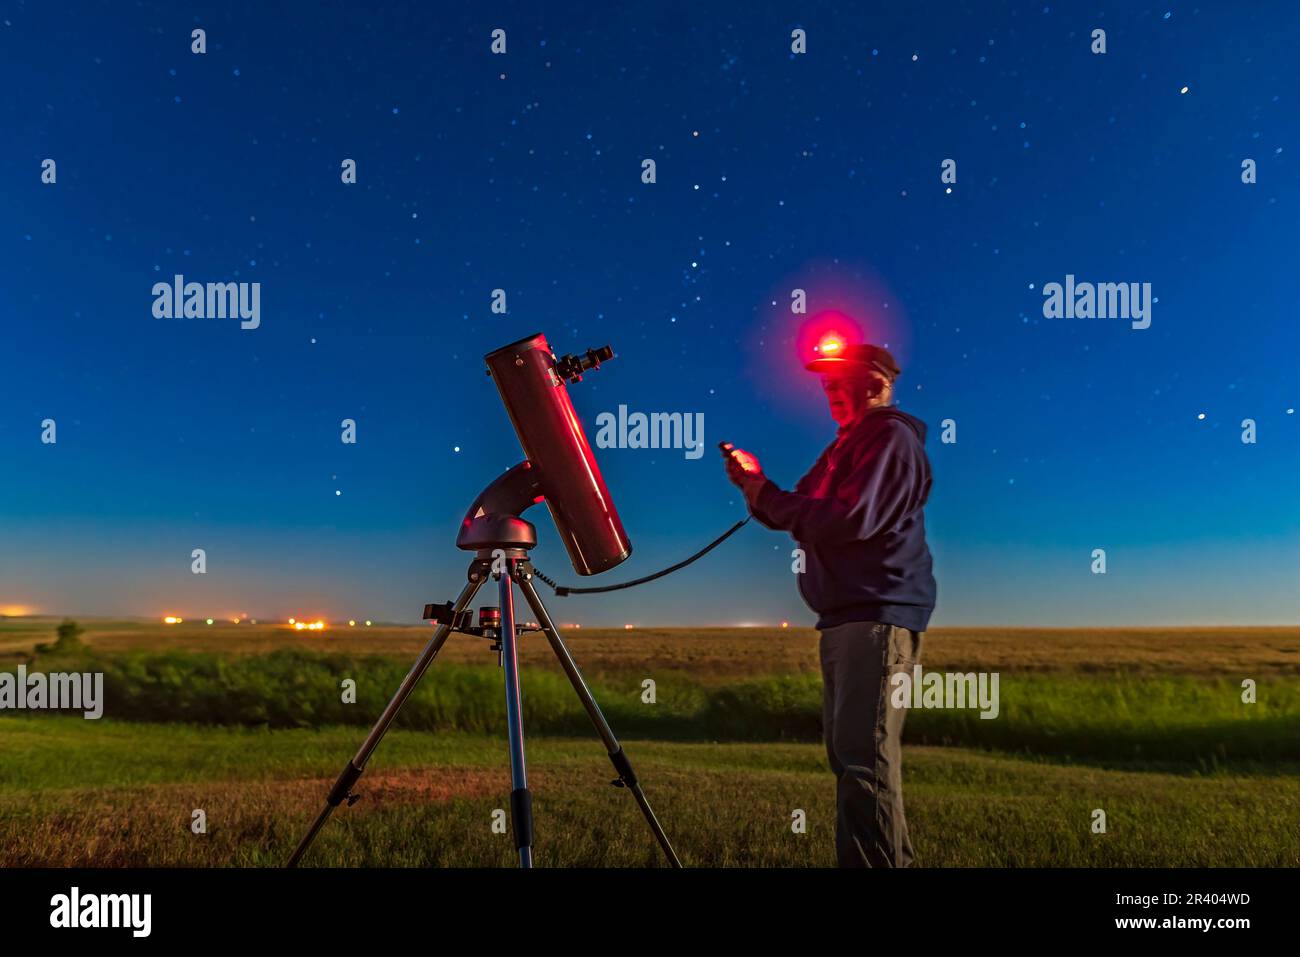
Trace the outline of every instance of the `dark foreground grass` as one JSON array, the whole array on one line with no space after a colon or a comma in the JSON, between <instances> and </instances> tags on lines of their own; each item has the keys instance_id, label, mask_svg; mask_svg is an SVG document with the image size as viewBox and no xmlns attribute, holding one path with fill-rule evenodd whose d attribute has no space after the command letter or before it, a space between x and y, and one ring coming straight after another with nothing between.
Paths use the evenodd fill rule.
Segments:
<instances>
[{"instance_id":1,"label":"dark foreground grass","mask_svg":"<svg viewBox=\"0 0 1300 957\"><path fill-rule=\"evenodd\" d=\"M73 718L14 718L3 723L4 749L0 754L0 866L266 866L281 863L320 805L331 780L359 743L356 727L287 730L89 722ZM905 751L908 812L921 866L1293 866L1300 863L1300 780L1293 765L1275 765L1269 773L1168 774L1061 765L995 753L913 746ZM628 740L626 744L656 808L687 866L827 866L833 863L833 787L820 746L809 743L702 743ZM511 866L511 838L492 831L493 810L507 807L509 780L504 740L495 735L393 731L385 740L362 781L363 801L337 813L318 841L309 864L342 866ZM612 773L596 739L534 736L529 743L530 782L536 792L537 858L541 866L659 866L658 852L629 794L609 786ZM197 807L207 812L207 834L190 833L191 813ZM799 808L807 813L807 833L793 834L790 815ZM1092 833L1092 812L1099 807L1107 813L1107 833Z\"/></svg>"}]
</instances>

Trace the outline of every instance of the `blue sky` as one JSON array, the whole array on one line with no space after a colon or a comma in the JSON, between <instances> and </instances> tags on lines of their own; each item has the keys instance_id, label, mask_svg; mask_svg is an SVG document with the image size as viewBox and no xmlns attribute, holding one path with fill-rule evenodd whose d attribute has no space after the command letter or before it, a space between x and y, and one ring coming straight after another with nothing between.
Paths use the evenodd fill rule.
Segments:
<instances>
[{"instance_id":1,"label":"blue sky","mask_svg":"<svg viewBox=\"0 0 1300 957\"><path fill-rule=\"evenodd\" d=\"M76 16L35 3L9 4L1 26L0 156L0 601L58 613L316 616L416 621L424 602L453 595L467 561L453 546L456 524L479 489L522 455L480 357L500 345L541 330L559 352L611 343L619 357L572 389L590 436L606 410L703 412L706 448L725 438L754 451L777 483L790 487L835 433L813 378L798 367L790 289L807 289L810 309L844 308L900 358L899 404L929 423L934 486L927 519L940 593L934 624L1286 623L1300 619L1295 277L1300 273L1296 36L1300 9L1283 4L943 5L889 12L849 4L571 5L491 4L464 10L320 3L309 18L277 4L88 5ZM596 624L811 623L790 571L789 540L752 525L685 573L610 597L556 599L556 619ZM597 450L635 551L630 560L590 584L638 577L692 552L744 513L715 453L691 461L679 450ZM196 282L261 282L261 323L153 318L151 286L179 273ZM1042 287L1070 274L1082 281L1151 283L1152 324L1042 317ZM535 509L538 566L563 582L575 579L546 513ZM189 573L194 547L207 550L207 575ZM339 442L343 418L357 420L357 444ZM1107 550L1107 575L1090 573L1093 549ZM957 443L938 442L941 420L957 422ZM342 159L357 160L357 184L340 182ZM207 53L189 52L194 27L207 30ZM57 160L57 184L41 184L43 159ZM807 54L790 53L793 29L807 31ZM958 164L951 193L939 175L947 158ZM657 183L640 182L644 158L657 161ZM57 444L40 442L44 419L57 421ZM506 30L507 53L488 50L496 27ZM507 291L506 315L490 311L495 288ZM1089 51L1095 28L1106 30L1107 53ZM1240 181L1245 158L1256 160L1258 183ZM1257 442L1240 441L1245 418L1256 420Z\"/></svg>"}]
</instances>

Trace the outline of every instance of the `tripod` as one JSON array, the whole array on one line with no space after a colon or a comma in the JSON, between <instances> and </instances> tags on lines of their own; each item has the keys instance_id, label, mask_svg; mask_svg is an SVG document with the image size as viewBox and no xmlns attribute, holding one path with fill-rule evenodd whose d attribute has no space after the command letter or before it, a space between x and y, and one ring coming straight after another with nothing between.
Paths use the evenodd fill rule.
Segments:
<instances>
[{"instance_id":1,"label":"tripod","mask_svg":"<svg viewBox=\"0 0 1300 957\"><path fill-rule=\"evenodd\" d=\"M532 867L533 825L531 795L527 782L517 647L518 636L529 627L515 622L513 588L518 585L603 743L618 775L612 785L630 790L672 867L682 866L645 795L630 762L602 714L532 582L534 573L526 550L535 542L530 525L517 518L506 519L506 526L523 534L498 537L492 548L480 548L469 566L467 583L454 603L426 606L425 617L439 622L437 629L354 757L349 761L328 794L326 803L286 864L295 867L335 808L346 800L350 807L360 797L351 790L398 712L453 631L493 638L505 674L506 706L512 785L510 804L513 833L521 867ZM482 614L478 628L471 626L469 605L490 576L499 582L499 624Z\"/></svg>"}]
</instances>

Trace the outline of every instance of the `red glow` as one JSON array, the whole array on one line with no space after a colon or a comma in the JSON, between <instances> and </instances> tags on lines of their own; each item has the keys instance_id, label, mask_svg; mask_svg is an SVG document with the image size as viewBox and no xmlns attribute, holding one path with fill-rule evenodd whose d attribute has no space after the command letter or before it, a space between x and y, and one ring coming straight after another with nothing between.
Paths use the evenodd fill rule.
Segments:
<instances>
[{"instance_id":1,"label":"red glow","mask_svg":"<svg viewBox=\"0 0 1300 957\"><path fill-rule=\"evenodd\" d=\"M824 336L814 349L824 356L832 356L841 352L844 346L844 342L836 335L832 335Z\"/></svg>"},{"instance_id":2,"label":"red glow","mask_svg":"<svg viewBox=\"0 0 1300 957\"><path fill-rule=\"evenodd\" d=\"M862 342L863 338L860 326L854 319L842 312L831 310L813 315L803 322L796 334L796 350L801 365L818 358L832 357L842 354L848 345Z\"/></svg>"},{"instance_id":3,"label":"red glow","mask_svg":"<svg viewBox=\"0 0 1300 957\"><path fill-rule=\"evenodd\" d=\"M909 360L911 333L908 317L898 296L867 262L839 259L805 262L787 274L775 277L766 292L753 304L757 320L740 342L745 354L745 372L751 389L779 416L790 415L801 421L824 423L827 409L818 375L806 371L806 364L827 354L817 347L827 337L837 338L843 343L836 355L843 356L848 346L868 342L887 347L906 369ZM806 316L793 309L793 290L805 292ZM732 437L742 446L755 441L738 432Z\"/></svg>"},{"instance_id":4,"label":"red glow","mask_svg":"<svg viewBox=\"0 0 1300 957\"><path fill-rule=\"evenodd\" d=\"M741 450L737 449L730 453L743 470L748 473L756 473L760 471L760 467L756 458L752 455Z\"/></svg>"}]
</instances>

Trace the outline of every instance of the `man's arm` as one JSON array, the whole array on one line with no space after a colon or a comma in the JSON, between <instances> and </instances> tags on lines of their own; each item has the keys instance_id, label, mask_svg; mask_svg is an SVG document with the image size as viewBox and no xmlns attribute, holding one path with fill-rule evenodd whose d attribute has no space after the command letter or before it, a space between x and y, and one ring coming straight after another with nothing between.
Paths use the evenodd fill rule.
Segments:
<instances>
[{"instance_id":1,"label":"man's arm","mask_svg":"<svg viewBox=\"0 0 1300 957\"><path fill-rule=\"evenodd\" d=\"M903 423L889 423L880 438L862 450L849 475L841 484L833 498L816 498L795 492L783 491L768 479L745 488L746 496L752 513L769 528L789 531L797 541L813 544L835 544L869 539L892 525L915 503L920 483L914 446L915 438Z\"/></svg>"},{"instance_id":2,"label":"man's arm","mask_svg":"<svg viewBox=\"0 0 1300 957\"><path fill-rule=\"evenodd\" d=\"M751 514L763 525L774 530L785 530L781 525L777 524L775 519L761 508L758 501L760 496L761 489L769 485L775 487L768 478L764 481L746 489L744 494Z\"/></svg>"},{"instance_id":3,"label":"man's arm","mask_svg":"<svg viewBox=\"0 0 1300 957\"><path fill-rule=\"evenodd\" d=\"M765 484L773 484L764 477L763 481L751 486L744 486L745 498L751 514L762 524L770 529L785 531L785 527L777 524L773 517L761 509L758 503L758 490ZM794 489L796 493L803 494L813 487L815 478L819 477L835 444L831 443L819 456L817 460L805 475L798 480Z\"/></svg>"}]
</instances>

